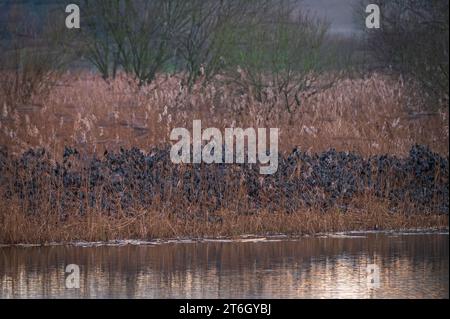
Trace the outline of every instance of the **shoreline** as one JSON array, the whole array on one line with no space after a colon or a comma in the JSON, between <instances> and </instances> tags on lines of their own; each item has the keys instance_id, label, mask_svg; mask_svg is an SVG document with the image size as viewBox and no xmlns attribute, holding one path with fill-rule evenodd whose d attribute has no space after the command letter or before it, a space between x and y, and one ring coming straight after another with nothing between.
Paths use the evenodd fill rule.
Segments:
<instances>
[{"instance_id":1,"label":"shoreline","mask_svg":"<svg viewBox=\"0 0 450 319\"><path fill-rule=\"evenodd\" d=\"M366 229L310 234L289 235L287 234L263 234L259 235L253 234L243 234L235 237L225 236L220 237L188 238L184 237L180 238L158 238L149 240L139 239L114 239L106 241L77 241L59 242L37 243L24 243L6 244L0 243L0 249L5 248L21 248L54 247L58 246L86 248L109 247L138 246L151 246L169 244L180 244L211 243L215 242L222 243L251 243L264 242L287 241L295 241L307 238L365 238L369 234L388 234L405 236L406 235L427 235L431 234L440 235L449 235L450 230L449 226L444 226L440 227L408 228L374 230Z\"/></svg>"},{"instance_id":2,"label":"shoreline","mask_svg":"<svg viewBox=\"0 0 450 319\"><path fill-rule=\"evenodd\" d=\"M47 212L45 217L28 215L11 204L8 214L0 214L0 244L36 244L79 241L88 242L104 242L125 239L149 240L183 238L238 238L246 234L257 236L267 236L271 234L283 234L287 236L299 236L341 232L358 231L418 229L440 229L449 227L449 216L440 214L415 213L406 211L392 212L388 204L368 198L358 200L358 205L365 205L358 210L344 211L333 209L322 211L314 209L292 212L263 210L254 215L228 210L217 211L213 215L196 218L190 214L177 215L157 210L140 210L131 216L124 214L117 216L107 215L100 211L89 211L83 216L70 215L63 221L58 213Z\"/></svg>"}]
</instances>

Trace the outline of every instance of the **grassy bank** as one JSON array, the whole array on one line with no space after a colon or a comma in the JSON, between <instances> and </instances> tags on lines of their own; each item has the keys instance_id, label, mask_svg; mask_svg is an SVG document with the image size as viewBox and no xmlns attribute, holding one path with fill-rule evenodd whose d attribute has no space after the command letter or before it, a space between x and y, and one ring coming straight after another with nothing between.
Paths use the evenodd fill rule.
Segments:
<instances>
[{"instance_id":1,"label":"grassy bank","mask_svg":"<svg viewBox=\"0 0 450 319\"><path fill-rule=\"evenodd\" d=\"M2 104L0 118L0 243L38 243L55 241L234 236L250 233L255 234L280 233L297 235L349 230L448 227L448 215L442 212L448 205L448 110L425 113L421 96L407 89L402 80L375 74L365 78L343 79L327 90L302 92L300 107L288 111L283 96L270 88L265 91L263 99L256 99L249 90L222 81L220 77L210 82L199 82L190 89L182 85L183 75L161 75L149 85L141 87L123 74L109 82L85 72L65 74L47 94L34 96L30 103ZM213 165L196 167L172 165L166 157L170 131L175 127L191 127L193 119L201 119L203 127L276 127L280 129L280 168L276 175L263 178L251 169L232 165L223 170ZM79 151L65 156L68 146ZM46 151L24 152L38 147ZM291 152L297 146L301 153ZM122 146L126 151L116 153ZM418 143L429 147L415 147Z\"/></svg>"},{"instance_id":2,"label":"grassy bank","mask_svg":"<svg viewBox=\"0 0 450 319\"><path fill-rule=\"evenodd\" d=\"M31 217L22 213L18 207L12 203L3 202L0 211L0 243L6 244L23 243L39 243L81 241L104 241L116 239L140 239L147 240L152 239L220 237L218 236L235 237L245 234L263 235L274 234L301 235L331 232L358 230L396 230L412 228L448 228L448 215L425 214L391 213L385 203L367 198L363 200L367 204L365 209L344 212L334 209L323 212L319 212L312 210L305 210L292 213L262 211L257 214L246 215L224 210L215 212L214 218L191 218L181 219L175 215L162 213L157 211L138 211L134 216L109 216L98 211L92 211L83 216L70 216L62 222L60 217L50 212L39 217Z\"/></svg>"}]
</instances>

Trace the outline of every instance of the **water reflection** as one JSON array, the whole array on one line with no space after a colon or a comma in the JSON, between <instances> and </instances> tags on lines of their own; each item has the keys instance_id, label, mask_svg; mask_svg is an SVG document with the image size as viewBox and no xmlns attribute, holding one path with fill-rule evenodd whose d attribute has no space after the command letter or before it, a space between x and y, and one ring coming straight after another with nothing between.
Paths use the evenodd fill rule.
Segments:
<instances>
[{"instance_id":1,"label":"water reflection","mask_svg":"<svg viewBox=\"0 0 450 319\"><path fill-rule=\"evenodd\" d=\"M75 247L65 246L22 248L17 247L0 248L0 298L80 298L276 298L449 298L448 235L434 234L406 236L402 235L369 234L362 238L305 238L297 241L241 242L175 243L158 245L110 247ZM64 269L67 264L79 264L81 271L80 289L66 289ZM368 288L366 269L367 264L377 264L380 269L380 289Z\"/></svg>"}]
</instances>

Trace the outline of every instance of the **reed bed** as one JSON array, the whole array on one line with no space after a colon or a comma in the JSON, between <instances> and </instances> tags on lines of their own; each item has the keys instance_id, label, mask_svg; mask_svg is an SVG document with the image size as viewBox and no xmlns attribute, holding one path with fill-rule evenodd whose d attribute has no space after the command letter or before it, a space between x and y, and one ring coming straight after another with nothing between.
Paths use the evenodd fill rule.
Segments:
<instances>
[{"instance_id":1,"label":"reed bed","mask_svg":"<svg viewBox=\"0 0 450 319\"><path fill-rule=\"evenodd\" d=\"M433 227L448 228L448 110L427 112L419 93L409 91L402 81L377 74L361 79L344 79L322 92L303 92L301 107L288 111L279 95L268 88L263 101L255 99L251 91L226 83L219 77L208 83L199 82L191 89L184 86L182 75L159 75L151 85L142 86L122 74L110 82L86 72L64 74L48 94L35 96L27 104L2 102L0 124L0 243L39 243L55 241L129 239L236 236L246 234L264 235L278 233L297 235L349 230ZM173 165L167 157L170 131L176 127L190 128L193 119L201 119L203 127L276 127L280 129L280 169L274 176L260 177L254 168L245 165L205 166Z\"/></svg>"},{"instance_id":2,"label":"reed bed","mask_svg":"<svg viewBox=\"0 0 450 319\"><path fill-rule=\"evenodd\" d=\"M264 236L281 234L294 236L311 235L327 232L335 232L361 230L398 230L423 228L448 229L448 215L392 213L384 202L374 199L367 203L364 210L348 212L344 214L337 209L319 213L315 210L304 210L289 214L282 212L263 211L256 215L243 215L232 211L222 210L215 214L221 217L221 223L213 223L200 219L190 219L184 220L169 214L163 214L159 211L141 211L134 216L109 216L96 211L91 211L84 216L72 215L62 222L58 215L50 213L44 216L34 217L25 214L19 209L20 205L9 202L3 202L1 209L2 213L0 221L0 242L4 244L15 244L20 243L41 244L57 242L88 241L104 241L122 239L141 239L150 240L154 239L211 238L225 237L230 238L236 238L242 235Z\"/></svg>"},{"instance_id":3,"label":"reed bed","mask_svg":"<svg viewBox=\"0 0 450 319\"><path fill-rule=\"evenodd\" d=\"M291 151L296 145L315 153L331 148L346 151L353 151L365 156L379 154L406 155L414 144L428 145L432 150L441 154L448 154L449 129L448 124L448 109L430 113L419 92L409 90L403 81L376 74L360 79L342 79L329 89L319 92L306 92L300 97L301 105L290 112L285 108L284 99L274 90L266 88L264 101L259 101L252 96L250 88L246 90L223 81L219 78L206 84L199 81L191 90L183 84L183 75L161 75L150 85L141 87L133 80L121 74L114 80L106 82L97 75L83 72L64 74L49 94L34 96L30 103L13 105L2 101L0 116L0 145L7 146L10 151L19 154L31 147L41 147L50 151L56 156L61 156L65 146L72 146L84 151L101 153L105 150L136 147L146 151L154 146L168 143L170 131L176 127L191 128L193 119L201 119L203 127L276 127L280 129L280 151Z\"/></svg>"}]
</instances>

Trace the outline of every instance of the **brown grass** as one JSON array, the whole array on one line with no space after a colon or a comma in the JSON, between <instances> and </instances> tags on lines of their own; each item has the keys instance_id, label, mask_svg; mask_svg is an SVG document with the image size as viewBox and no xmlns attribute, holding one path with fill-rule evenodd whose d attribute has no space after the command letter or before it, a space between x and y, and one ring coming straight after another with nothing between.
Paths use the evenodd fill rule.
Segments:
<instances>
[{"instance_id":1,"label":"brown grass","mask_svg":"<svg viewBox=\"0 0 450 319\"><path fill-rule=\"evenodd\" d=\"M170 131L175 127L191 127L193 119L202 119L202 127L280 127L280 151L287 152L297 146L312 152L319 152L332 147L338 150L354 151L365 156L383 153L403 155L416 143L429 145L433 151L448 155L448 110L437 113L425 112L421 97L407 90L402 81L375 74L365 79L342 80L330 89L305 99L300 109L293 113L288 113L276 93L268 91L265 102L258 102L246 92L222 83L219 79L207 85L197 84L191 92L182 86L179 76L160 75L150 86L139 88L134 81L122 75L110 83L87 73L66 73L49 95L37 96L28 104L9 105L0 95L0 146L5 146L15 155L31 147L45 147L56 158L61 157L64 146L71 145L86 153L135 146L144 150L168 143ZM0 199L0 243L38 243L54 241L128 239L132 238L147 239L155 238L235 236L249 233L259 235L278 233L297 235L360 229L392 229L426 227L448 227L448 216L420 214L399 210L394 215L388 204L378 199L368 197L355 200L355 206L359 209L345 212L333 209L324 212L312 209L291 213L262 210L255 214L221 210L214 212L215 222L209 222L207 218L181 218L169 210L160 209L136 211L132 214L117 214L113 216L97 211L88 211L85 215L71 214L64 220L55 212L45 209L36 215L27 214L16 199Z\"/></svg>"},{"instance_id":2,"label":"brown grass","mask_svg":"<svg viewBox=\"0 0 450 319\"><path fill-rule=\"evenodd\" d=\"M338 150L354 151L366 156L383 153L405 155L414 143L429 145L433 151L448 155L448 110L437 113L425 112L421 96L407 90L403 82L375 74L365 79L342 80L329 90L304 98L302 106L294 113L288 113L281 98L274 92L267 90L267 97L264 102L257 101L249 94L229 84L225 85L219 79L207 85L197 84L191 92L181 85L182 79L177 76L162 75L151 85L141 88L133 81L122 75L110 83L106 83L99 77L84 73L67 74L61 78L58 84L48 96L35 96L33 101L25 105L12 106L1 99L0 126L0 145L6 146L15 153L19 153L30 147L44 147L60 156L65 145L71 145L88 152L135 146L147 151L151 146L168 143L170 131L175 127L192 127L192 119L202 119L202 127L280 127L280 151L290 151L295 145L316 153L332 147Z\"/></svg>"},{"instance_id":3,"label":"brown grass","mask_svg":"<svg viewBox=\"0 0 450 319\"><path fill-rule=\"evenodd\" d=\"M427 228L448 229L448 216L444 215L400 213L392 213L387 204L375 198L364 198L359 201L365 204L365 209L343 212L338 209L333 209L323 212L307 209L293 213L261 211L257 214L241 214L236 212L223 210L214 213L215 221L211 222L206 218L192 218L180 219L179 216L159 211L150 211L142 210L132 216L126 215L117 215L113 216L104 214L99 211L89 211L85 216L75 215L69 215L68 219L62 221L60 217L50 212L34 217L23 213L18 204L3 202L0 207L0 243L6 244L25 243L39 243L81 241L104 241L120 239L141 239L198 238L235 237L245 234L251 234L257 236L263 236L272 234L283 234L295 236L328 232L337 232L355 230L393 230L417 228Z\"/></svg>"}]
</instances>

